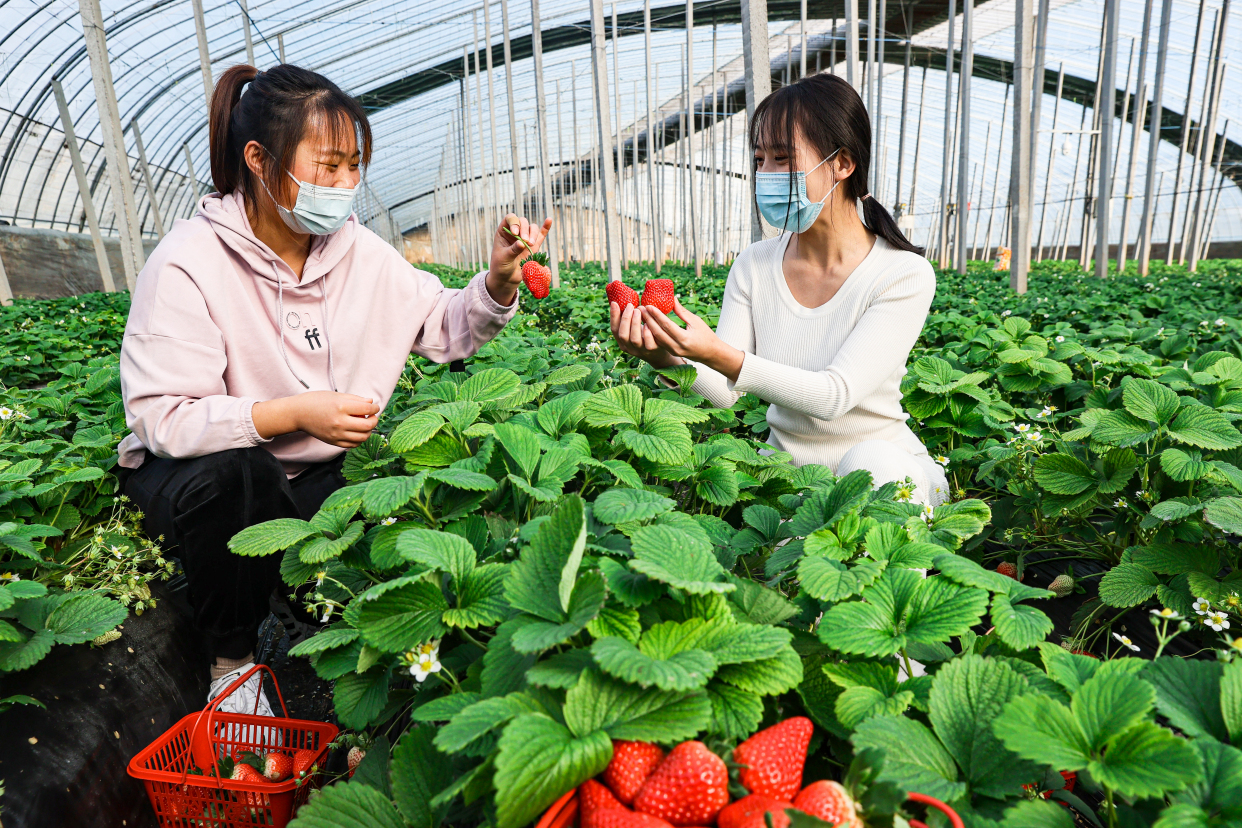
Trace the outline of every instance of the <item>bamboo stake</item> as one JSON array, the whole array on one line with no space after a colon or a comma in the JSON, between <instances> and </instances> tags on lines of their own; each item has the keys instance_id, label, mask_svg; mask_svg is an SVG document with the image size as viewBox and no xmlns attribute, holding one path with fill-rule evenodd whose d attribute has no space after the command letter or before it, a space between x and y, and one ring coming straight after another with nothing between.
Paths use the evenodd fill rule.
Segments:
<instances>
[{"instance_id":1,"label":"bamboo stake","mask_svg":"<svg viewBox=\"0 0 1242 828\"><path fill-rule=\"evenodd\" d=\"M148 195L149 207L158 238L162 239L165 233L155 189L148 165L137 119L131 119L130 125L134 136L139 159L140 168Z\"/></svg>"},{"instance_id":2,"label":"bamboo stake","mask_svg":"<svg viewBox=\"0 0 1242 828\"><path fill-rule=\"evenodd\" d=\"M907 113L912 44L907 37L905 46L902 93L900 116L900 124L895 197L896 201L894 208L895 217L900 218L904 213L905 203L901 201L903 192L902 182L906 141Z\"/></svg>"},{"instance_id":3,"label":"bamboo stake","mask_svg":"<svg viewBox=\"0 0 1242 828\"><path fill-rule=\"evenodd\" d=\"M651 46L651 0L644 0L644 48L646 72L645 77L647 173L648 177L652 244L651 249L654 265L657 275L662 271L664 245L663 234L658 218L656 206L656 194L654 162L652 91L653 68Z\"/></svg>"},{"instance_id":4,"label":"bamboo stake","mask_svg":"<svg viewBox=\"0 0 1242 828\"><path fill-rule=\"evenodd\" d=\"M1126 187L1123 204L1121 230L1117 252L1117 273L1123 273L1126 263L1137 161L1146 110L1146 71L1149 48L1153 0L1145 0L1140 51L1136 85L1138 103L1132 120L1131 143L1127 162Z\"/></svg>"},{"instance_id":5,"label":"bamboo stake","mask_svg":"<svg viewBox=\"0 0 1242 828\"><path fill-rule=\"evenodd\" d=\"M858 0L844 0L846 21L846 48L847 82L857 90L861 92L861 73L859 65L858 43L859 37ZM753 110L748 108L748 118L753 116Z\"/></svg>"},{"instance_id":6,"label":"bamboo stake","mask_svg":"<svg viewBox=\"0 0 1242 828\"><path fill-rule=\"evenodd\" d=\"M692 91L694 72L694 0L686 0L685 8L686 20L686 64L685 83L687 114L686 151L689 194L688 209L688 228L696 278L702 275L702 258L700 254L698 217L695 193L695 163L693 155L693 141L696 129L694 106Z\"/></svg>"},{"instance_id":7,"label":"bamboo stake","mask_svg":"<svg viewBox=\"0 0 1242 828\"><path fill-rule=\"evenodd\" d=\"M489 114L489 129L488 142L490 146L491 174L490 199L494 206L495 225L499 227L502 201L499 196L498 176L500 169L497 157L498 132L496 127L494 81L493 50L491 41L490 18L490 2L484 2L484 33L486 45L488 94L487 99Z\"/></svg>"},{"instance_id":8,"label":"bamboo stake","mask_svg":"<svg viewBox=\"0 0 1242 828\"><path fill-rule=\"evenodd\" d=\"M251 29L251 24L248 9L247 0L238 0L242 13L242 25L244 36L245 49L247 58L247 65L256 66L254 51Z\"/></svg>"},{"instance_id":9,"label":"bamboo stake","mask_svg":"<svg viewBox=\"0 0 1242 828\"><path fill-rule=\"evenodd\" d=\"M207 35L202 0L192 0L192 13L195 21L197 44L199 54L201 71L205 94L205 100L209 111L214 85L211 69Z\"/></svg>"},{"instance_id":10,"label":"bamboo stake","mask_svg":"<svg viewBox=\"0 0 1242 828\"><path fill-rule=\"evenodd\" d=\"M941 183L938 220L936 226L937 248L937 258L941 268L949 268L948 249L949 201L950 197L953 120L955 113L953 97L953 76L955 59L954 48L954 28L956 13L956 0L949 0L945 80L945 94Z\"/></svg>"},{"instance_id":11,"label":"bamboo stake","mask_svg":"<svg viewBox=\"0 0 1242 828\"><path fill-rule=\"evenodd\" d=\"M771 82L766 0L741 0L746 109L747 122L752 118L756 105L770 94ZM761 241L764 237L764 227L751 198L751 241ZM846 0L847 9L851 3L856 7L857 0ZM857 29L855 25L855 59L856 63ZM855 82L851 73L850 83Z\"/></svg>"},{"instance_id":12,"label":"bamboo stake","mask_svg":"<svg viewBox=\"0 0 1242 828\"><path fill-rule=\"evenodd\" d=\"M501 0L503 39L503 52L506 80L507 101L506 106L509 118L511 151L513 160L512 167L514 190L514 212L525 215L526 211L521 166L519 159L519 144L516 117L516 99L514 90L509 17L508 10L508 0Z\"/></svg>"},{"instance_id":13,"label":"bamboo stake","mask_svg":"<svg viewBox=\"0 0 1242 828\"><path fill-rule=\"evenodd\" d=\"M287 63L283 32L277 34L278 53L280 62L282 65Z\"/></svg>"},{"instance_id":14,"label":"bamboo stake","mask_svg":"<svg viewBox=\"0 0 1242 828\"><path fill-rule=\"evenodd\" d=\"M1057 90L1054 106L1050 144L1048 152L1048 160L1045 170L1045 183L1036 248L1036 261L1043 261L1044 239L1044 232L1050 195L1050 188L1055 161L1055 149L1059 111L1063 93L1064 71L1064 65L1062 61L1058 69Z\"/></svg>"},{"instance_id":15,"label":"bamboo stake","mask_svg":"<svg viewBox=\"0 0 1242 828\"><path fill-rule=\"evenodd\" d=\"M1033 23L1028 0L1016 0L1014 79L1013 169L1011 174L1010 201L1012 206L1010 283L1013 290L1020 294L1026 292L1030 258L1030 165L1033 64Z\"/></svg>"},{"instance_id":16,"label":"bamboo stake","mask_svg":"<svg viewBox=\"0 0 1242 828\"><path fill-rule=\"evenodd\" d=\"M967 224L969 217L969 201L970 183L967 171L970 160L971 133L970 128L970 83L973 67L972 21L973 17L973 0L963 0L962 48L962 62L960 74L959 102L961 107L958 146L959 150L958 171L958 203L956 221L956 261L958 273L966 274L968 254L966 247Z\"/></svg>"}]
</instances>

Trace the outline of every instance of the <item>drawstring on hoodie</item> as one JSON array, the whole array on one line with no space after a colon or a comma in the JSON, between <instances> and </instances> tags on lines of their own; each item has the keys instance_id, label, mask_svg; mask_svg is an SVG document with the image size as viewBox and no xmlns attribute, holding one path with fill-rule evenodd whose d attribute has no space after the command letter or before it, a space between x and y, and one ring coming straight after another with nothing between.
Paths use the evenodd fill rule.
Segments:
<instances>
[{"instance_id":1,"label":"drawstring on hoodie","mask_svg":"<svg viewBox=\"0 0 1242 828\"><path fill-rule=\"evenodd\" d=\"M273 268L278 283L277 314L276 322L282 355L287 367L298 382L309 390L309 385L294 371L288 357L283 333L284 325L283 296L283 281L277 265L273 261ZM321 306L323 314L323 321L324 335L328 356L329 378L333 392L338 391L334 376L331 341L327 321L326 280L326 274L320 279L321 291Z\"/></svg>"}]
</instances>

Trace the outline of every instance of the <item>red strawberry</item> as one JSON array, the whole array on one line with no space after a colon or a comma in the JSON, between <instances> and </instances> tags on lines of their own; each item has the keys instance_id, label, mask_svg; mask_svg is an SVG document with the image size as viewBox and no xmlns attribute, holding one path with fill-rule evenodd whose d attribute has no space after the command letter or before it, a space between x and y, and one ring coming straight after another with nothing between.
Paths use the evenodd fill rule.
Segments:
<instances>
[{"instance_id":1,"label":"red strawberry","mask_svg":"<svg viewBox=\"0 0 1242 828\"><path fill-rule=\"evenodd\" d=\"M785 828L791 823L784 809L796 807L791 803L758 794L751 794L726 806L717 817L717 828L766 828L765 814L770 813L772 818L772 828Z\"/></svg>"},{"instance_id":2,"label":"red strawberry","mask_svg":"<svg viewBox=\"0 0 1242 828\"><path fill-rule=\"evenodd\" d=\"M293 778L300 779L314 774L314 766L319 752L314 750L295 750L293 761Z\"/></svg>"},{"instance_id":3,"label":"red strawberry","mask_svg":"<svg viewBox=\"0 0 1242 828\"><path fill-rule=\"evenodd\" d=\"M578 791L579 813L586 814L600 809L613 808L624 808L625 806L620 803L609 788L591 778L580 785Z\"/></svg>"},{"instance_id":4,"label":"red strawberry","mask_svg":"<svg viewBox=\"0 0 1242 828\"><path fill-rule=\"evenodd\" d=\"M233 780L248 783L267 783L268 781L260 772L251 765L245 762L240 761L235 764L230 778Z\"/></svg>"},{"instance_id":5,"label":"red strawberry","mask_svg":"<svg viewBox=\"0 0 1242 828\"><path fill-rule=\"evenodd\" d=\"M733 756L735 762L744 766L739 773L740 783L752 793L762 794L783 801L792 800L801 787L802 773L813 728L812 722L807 717L793 717L757 733L736 747Z\"/></svg>"},{"instance_id":6,"label":"red strawberry","mask_svg":"<svg viewBox=\"0 0 1242 828\"><path fill-rule=\"evenodd\" d=\"M635 797L644 783L665 757L664 751L656 745L644 742L628 741L613 741L614 756L602 775L603 780L621 803L632 805Z\"/></svg>"},{"instance_id":7,"label":"red strawberry","mask_svg":"<svg viewBox=\"0 0 1242 828\"><path fill-rule=\"evenodd\" d=\"M676 746L660 764L643 785L634 800L634 809L663 819L676 826L709 825L728 802L728 771L724 762L699 741L687 741Z\"/></svg>"},{"instance_id":8,"label":"red strawberry","mask_svg":"<svg viewBox=\"0 0 1242 828\"><path fill-rule=\"evenodd\" d=\"M548 297L551 284L551 272L547 266L548 258L545 253L535 253L523 264L522 271L523 282L535 298L542 299Z\"/></svg>"},{"instance_id":9,"label":"red strawberry","mask_svg":"<svg viewBox=\"0 0 1242 828\"><path fill-rule=\"evenodd\" d=\"M639 294L623 282L618 280L608 282L606 289L606 293L610 302L616 302L623 311L626 305L631 305L636 308L640 305L640 301Z\"/></svg>"},{"instance_id":10,"label":"red strawberry","mask_svg":"<svg viewBox=\"0 0 1242 828\"><path fill-rule=\"evenodd\" d=\"M665 314L673 312L675 287L673 281L669 279L653 279L647 281L641 298L642 305L652 305L656 307Z\"/></svg>"},{"instance_id":11,"label":"red strawberry","mask_svg":"<svg viewBox=\"0 0 1242 828\"><path fill-rule=\"evenodd\" d=\"M367 753L359 747L355 746L350 748L347 757L349 776L352 777L357 768Z\"/></svg>"},{"instance_id":12,"label":"red strawberry","mask_svg":"<svg viewBox=\"0 0 1242 828\"><path fill-rule=\"evenodd\" d=\"M579 823L580 828L672 828L668 822L648 814L635 812L623 807L599 809L582 814Z\"/></svg>"},{"instance_id":13,"label":"red strawberry","mask_svg":"<svg viewBox=\"0 0 1242 828\"><path fill-rule=\"evenodd\" d=\"M841 784L831 780L821 780L810 784L794 798L794 805L797 809L823 820L834 823L837 828L863 828L863 824L857 815L857 806Z\"/></svg>"},{"instance_id":14,"label":"red strawberry","mask_svg":"<svg viewBox=\"0 0 1242 828\"><path fill-rule=\"evenodd\" d=\"M1004 561L997 566L996 571L1001 574L1019 581L1017 566L1012 562Z\"/></svg>"},{"instance_id":15,"label":"red strawberry","mask_svg":"<svg viewBox=\"0 0 1242 828\"><path fill-rule=\"evenodd\" d=\"M269 780L275 782L288 778L292 775L293 767L293 758L287 754L273 751L264 756L262 774Z\"/></svg>"}]
</instances>

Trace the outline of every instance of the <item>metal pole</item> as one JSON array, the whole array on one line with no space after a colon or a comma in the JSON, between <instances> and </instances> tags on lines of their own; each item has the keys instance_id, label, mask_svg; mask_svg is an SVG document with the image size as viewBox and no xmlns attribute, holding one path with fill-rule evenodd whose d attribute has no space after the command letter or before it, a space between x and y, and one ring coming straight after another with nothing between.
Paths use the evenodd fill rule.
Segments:
<instances>
[{"instance_id":1,"label":"metal pole","mask_svg":"<svg viewBox=\"0 0 1242 828\"><path fill-rule=\"evenodd\" d=\"M287 63L283 32L277 34L278 53L281 64Z\"/></svg>"},{"instance_id":2,"label":"metal pole","mask_svg":"<svg viewBox=\"0 0 1242 828\"><path fill-rule=\"evenodd\" d=\"M956 0L949 0L945 79L946 86L945 97L940 198L937 228L937 242L939 266L946 269L951 265L948 259L949 203L951 192L951 171L953 121L955 110L953 98L953 72L955 60L954 35L954 26L956 14Z\"/></svg>"},{"instance_id":3,"label":"metal pole","mask_svg":"<svg viewBox=\"0 0 1242 828\"><path fill-rule=\"evenodd\" d=\"M1162 0L1160 29L1158 38L1154 93L1150 111L1148 159L1144 185L1144 201L1140 227L1139 262L1138 268L1140 276L1146 276L1149 269L1152 227L1154 218L1155 182L1155 171L1162 123L1163 109L1162 101L1172 7L1172 0Z\"/></svg>"},{"instance_id":4,"label":"metal pole","mask_svg":"<svg viewBox=\"0 0 1242 828\"><path fill-rule=\"evenodd\" d=\"M248 65L255 66L255 60L249 13L248 8L247 0L237 0L242 9L242 24L244 35L244 41Z\"/></svg>"},{"instance_id":5,"label":"metal pole","mask_svg":"<svg viewBox=\"0 0 1242 828\"><path fill-rule=\"evenodd\" d=\"M874 197L885 199L887 195L880 190L887 177L881 178L881 172L887 169L887 138L883 110L883 90L885 39L885 22L887 11L886 0L879 0L879 14L877 24L877 40L875 72L875 103L874 120L875 128L873 133L875 146L872 157L882 159L878 168L875 164L871 164L872 182L871 191Z\"/></svg>"},{"instance_id":6,"label":"metal pole","mask_svg":"<svg viewBox=\"0 0 1242 828\"><path fill-rule=\"evenodd\" d=\"M104 28L99 0L80 0L79 5L99 116L99 121L113 196L114 211L121 238L121 247L127 285L132 294L135 288L137 275L146 263L137 211L130 166L125 147L108 55Z\"/></svg>"},{"instance_id":7,"label":"metal pole","mask_svg":"<svg viewBox=\"0 0 1242 828\"><path fill-rule=\"evenodd\" d=\"M1082 138L1087 134L1084 130L1088 109L1084 106L1081 111L1073 173L1070 178L1067 188L1066 207L1066 215L1062 233L1061 250L1058 258L1065 259L1068 255L1069 230L1072 223L1072 209L1076 194L1080 164L1082 160ZM1088 195L1084 189L1084 229L1085 227ZM1080 242L1080 248L1085 242L1085 231Z\"/></svg>"},{"instance_id":8,"label":"metal pole","mask_svg":"<svg viewBox=\"0 0 1242 828\"><path fill-rule=\"evenodd\" d=\"M499 218L493 215L488 194L489 187L484 183L488 174L484 148L483 126L484 120L484 100L482 88L482 74L479 44L478 15L476 9L472 14L473 50L478 131L479 135L478 147L479 183L481 220L483 225L484 255L490 260L490 247L499 224Z\"/></svg>"},{"instance_id":9,"label":"metal pole","mask_svg":"<svg viewBox=\"0 0 1242 828\"><path fill-rule=\"evenodd\" d=\"M482 234L478 223L475 219L475 207L478 202L473 164L473 150L472 146L474 132L472 128L469 97L469 47L463 44L462 75L460 94L461 117L463 126L461 138L462 145L463 167L469 185L464 189L472 203L468 205L468 210L464 210L458 215L468 215L467 237L472 248L472 259L477 262L484 262Z\"/></svg>"},{"instance_id":10,"label":"metal pole","mask_svg":"<svg viewBox=\"0 0 1242 828\"><path fill-rule=\"evenodd\" d=\"M521 166L519 160L519 145L516 118L516 99L514 90L508 5L508 0L501 0L503 36L503 52L506 75L507 109L509 118L514 190L514 211L523 214L527 211L524 204L524 190L522 185Z\"/></svg>"},{"instance_id":11,"label":"metal pole","mask_svg":"<svg viewBox=\"0 0 1242 828\"><path fill-rule=\"evenodd\" d=\"M1223 88L1227 65L1220 61L1217 70L1218 79L1213 91L1213 102L1210 115L1206 124L1207 136L1202 154L1199 182L1195 195L1195 208L1189 242L1190 253L1188 265L1189 272L1195 272L1197 268L1200 234L1203 229L1207 211L1205 202L1211 202L1211 193L1208 175L1211 169L1211 155L1213 151L1216 137L1215 126L1219 111L1221 92ZM1222 28L1227 16L1222 14ZM1225 1L1224 8L1228 8L1228 0Z\"/></svg>"},{"instance_id":12,"label":"metal pole","mask_svg":"<svg viewBox=\"0 0 1242 828\"><path fill-rule=\"evenodd\" d=\"M686 0L685 8L686 22L686 68L685 83L687 110L686 152L688 171L689 193L689 232L696 277L701 276L702 264L699 244L697 206L695 195L695 183L694 138L696 127L692 90L694 75L694 9L693 0Z\"/></svg>"},{"instance_id":13,"label":"metal pole","mask_svg":"<svg viewBox=\"0 0 1242 828\"><path fill-rule=\"evenodd\" d=\"M1103 76L1103 101L1101 107L1100 134L1098 160L1097 233L1095 263L1095 275L1100 278L1106 278L1108 274L1109 247L1109 221L1111 216L1112 154L1112 131L1115 114L1116 90L1115 86L1118 21L1118 9L1115 3L1104 3L1105 46Z\"/></svg>"},{"instance_id":14,"label":"metal pole","mask_svg":"<svg viewBox=\"0 0 1242 828\"><path fill-rule=\"evenodd\" d=\"M997 209L997 201L999 193L999 178L1005 138L1004 134L1007 121L1011 85L1006 85L1002 109L998 139L998 149L993 181L992 197L984 243L984 260L991 260L991 244L993 225Z\"/></svg>"},{"instance_id":15,"label":"metal pole","mask_svg":"<svg viewBox=\"0 0 1242 828\"><path fill-rule=\"evenodd\" d=\"M490 28L490 2L484 2L484 37L486 45L489 124L489 139L491 167L491 176L490 199L493 203L495 224L498 228L502 203L499 197L498 177L500 170L497 155L498 133L496 124L495 107L493 52Z\"/></svg>"},{"instance_id":16,"label":"metal pole","mask_svg":"<svg viewBox=\"0 0 1242 828\"><path fill-rule=\"evenodd\" d=\"M916 128L915 147L911 179L910 195L907 201L907 211L913 216L917 189L921 142L921 134L924 118L926 95L926 81L928 71L926 65L923 70L920 94L919 116Z\"/></svg>"},{"instance_id":17,"label":"metal pole","mask_svg":"<svg viewBox=\"0 0 1242 828\"><path fill-rule=\"evenodd\" d=\"M1030 150L1032 177L1030 186L1033 200L1036 177L1034 161L1038 155L1040 143L1040 130L1042 123L1042 102L1045 84L1047 26L1050 13L1050 0L1039 0L1035 32L1035 39L1032 93L1031 150Z\"/></svg>"},{"instance_id":18,"label":"metal pole","mask_svg":"<svg viewBox=\"0 0 1242 828\"><path fill-rule=\"evenodd\" d=\"M611 7L612 15L613 97L616 119L614 125L615 137L615 165L617 176L617 187L616 202L618 218L621 264L622 268L628 267L629 260L627 243L622 210L624 186L624 144L621 138L621 105L619 67L619 26L615 2ZM614 163L613 158L605 157L605 163Z\"/></svg>"},{"instance_id":19,"label":"metal pole","mask_svg":"<svg viewBox=\"0 0 1242 828\"><path fill-rule=\"evenodd\" d=\"M195 22L200 65L205 94L205 99L209 111L214 85L211 70L205 19L202 0L192 0L192 10Z\"/></svg>"},{"instance_id":20,"label":"metal pole","mask_svg":"<svg viewBox=\"0 0 1242 828\"><path fill-rule=\"evenodd\" d=\"M959 101L961 107L958 144L959 148L958 175L958 203L956 221L956 260L958 273L966 274L968 254L966 247L969 211L970 180L968 174L971 138L970 125L970 84L973 62L972 28L973 0L963 0L962 48L962 63L960 75Z\"/></svg>"},{"instance_id":21,"label":"metal pole","mask_svg":"<svg viewBox=\"0 0 1242 828\"><path fill-rule=\"evenodd\" d=\"M1026 293L1030 258L1030 135L1033 70L1033 23L1029 0L1015 0L1014 112L1012 166L1010 190L1011 214L1011 255L1010 286L1016 293Z\"/></svg>"},{"instance_id":22,"label":"metal pole","mask_svg":"<svg viewBox=\"0 0 1242 828\"><path fill-rule=\"evenodd\" d=\"M1210 246L1222 192L1227 179L1225 175L1219 174L1214 198L1209 199L1211 203L1207 211L1208 217L1205 234L1200 248L1196 254L1196 260L1207 258L1210 251ZM1225 147L1227 142L1222 140L1218 152L1216 164L1217 170L1220 171ZM1228 135L1228 121L1227 119L1221 134Z\"/></svg>"},{"instance_id":23,"label":"metal pole","mask_svg":"<svg viewBox=\"0 0 1242 828\"><path fill-rule=\"evenodd\" d=\"M976 164L976 171L978 175L978 187L976 203L982 206L984 187L985 189L988 156L991 148L990 141L992 122L988 120L982 161ZM970 248L975 259L979 259L978 250L978 239L980 227L982 223L982 210L974 210L975 222Z\"/></svg>"},{"instance_id":24,"label":"metal pole","mask_svg":"<svg viewBox=\"0 0 1242 828\"><path fill-rule=\"evenodd\" d=\"M859 37L858 0L844 0L846 21L846 47L847 81L857 91L861 91L861 74L859 65L858 42ZM748 117L754 114L748 111Z\"/></svg>"},{"instance_id":25,"label":"metal pole","mask_svg":"<svg viewBox=\"0 0 1242 828\"><path fill-rule=\"evenodd\" d=\"M54 94L77 185L90 231L104 291L109 292L116 291L96 211L93 202L93 196L85 172L63 89L59 80L54 78L52 82ZM7 289L7 282L0 281L0 289ZM12 298L10 293L8 299Z\"/></svg>"},{"instance_id":26,"label":"metal pole","mask_svg":"<svg viewBox=\"0 0 1242 828\"><path fill-rule=\"evenodd\" d=\"M188 142L184 142L183 148L186 159L188 175L194 197L195 205L194 210L197 211L197 204L201 198L201 193L194 169L192 157L189 147Z\"/></svg>"},{"instance_id":27,"label":"metal pole","mask_svg":"<svg viewBox=\"0 0 1242 828\"><path fill-rule=\"evenodd\" d=\"M868 27L866 41L866 94L865 98L868 114L873 120L876 112L875 95L876 95L875 68L876 0L867 0L867 23ZM872 171L872 180L869 184L869 189L874 181L874 171Z\"/></svg>"},{"instance_id":28,"label":"metal pole","mask_svg":"<svg viewBox=\"0 0 1242 828\"><path fill-rule=\"evenodd\" d=\"M618 245L619 230L615 205L616 192L611 161L612 153L606 54L606 25L604 19L602 0L591 0L592 44L592 69L600 151L599 178L603 207L602 214L607 256L608 281L620 280L621 274Z\"/></svg>"},{"instance_id":29,"label":"metal pole","mask_svg":"<svg viewBox=\"0 0 1242 828\"><path fill-rule=\"evenodd\" d=\"M137 118L131 120L130 124L135 140L140 166L148 196L151 213L158 238L162 239L165 233L154 186L147 161Z\"/></svg>"},{"instance_id":30,"label":"metal pole","mask_svg":"<svg viewBox=\"0 0 1242 828\"><path fill-rule=\"evenodd\" d=\"M1084 201L1080 239L1079 262L1081 268L1086 269L1093 258L1093 250L1095 225L1091 219L1098 215L1099 205L1097 199L1098 182L1097 182L1100 121L1103 113L1105 44L1108 28L1102 24L1100 32L1095 90L1091 111L1092 115L1092 128L1089 136L1088 157L1086 168L1086 182L1084 188Z\"/></svg>"},{"instance_id":31,"label":"metal pole","mask_svg":"<svg viewBox=\"0 0 1242 828\"><path fill-rule=\"evenodd\" d=\"M1183 160L1186 154L1192 120L1190 113L1195 81L1200 57L1201 38L1205 14L1206 0L1200 0L1199 14L1193 49L1182 121L1182 132L1175 174L1169 223L1167 248L1165 259L1166 265L1172 263L1174 245L1173 241L1178 213L1178 194L1181 188Z\"/></svg>"},{"instance_id":32,"label":"metal pole","mask_svg":"<svg viewBox=\"0 0 1242 828\"><path fill-rule=\"evenodd\" d=\"M644 0L644 47L646 72L644 77L646 102L646 138L648 185L650 200L650 209L652 248L652 256L657 275L661 272L663 261L663 232L657 217L654 161L652 92L652 81L653 71L651 45L651 7L650 0Z\"/></svg>"},{"instance_id":33,"label":"metal pole","mask_svg":"<svg viewBox=\"0 0 1242 828\"><path fill-rule=\"evenodd\" d=\"M1136 84L1138 101L1132 120L1131 144L1127 162L1126 185L1122 216L1121 231L1117 252L1117 273L1123 273L1126 262L1137 160L1146 110L1146 70L1150 39L1150 30L1154 0L1146 0L1144 11L1139 61Z\"/></svg>"},{"instance_id":34,"label":"metal pole","mask_svg":"<svg viewBox=\"0 0 1242 828\"><path fill-rule=\"evenodd\" d=\"M564 169L565 156L563 143L564 131L564 122L562 118L560 79L555 81L556 101L557 140L559 161L558 170L558 178L560 182L560 213L559 218L562 223L567 223L566 173ZM571 259L567 245L567 239L570 234L562 230L559 234L562 258L567 262Z\"/></svg>"},{"instance_id":35,"label":"metal pole","mask_svg":"<svg viewBox=\"0 0 1242 828\"><path fill-rule=\"evenodd\" d=\"M905 204L901 201L903 190L902 183L906 134L910 68L912 49L912 42L907 38L905 47L900 124L899 143L897 165L895 201L894 210L895 215L898 219L903 215Z\"/></svg>"},{"instance_id":36,"label":"metal pole","mask_svg":"<svg viewBox=\"0 0 1242 828\"><path fill-rule=\"evenodd\" d=\"M807 62L806 58L807 48L807 0L801 0L800 5L800 73L799 77L806 77L807 71ZM713 69L716 65L713 61Z\"/></svg>"},{"instance_id":37,"label":"metal pole","mask_svg":"<svg viewBox=\"0 0 1242 828\"><path fill-rule=\"evenodd\" d=\"M545 218L553 215L551 178L552 174L549 146L545 90L544 85L542 45L539 0L531 0L533 65L536 100L536 117L541 175L541 198ZM545 250L549 258L553 288L559 288L560 284L558 260L554 240L548 240Z\"/></svg>"},{"instance_id":38,"label":"metal pole","mask_svg":"<svg viewBox=\"0 0 1242 828\"><path fill-rule=\"evenodd\" d=\"M710 148L709 158L711 174L710 183L711 218L710 248L713 265L720 265L718 177L718 164L717 143L715 138L718 113L718 104L717 65L718 61L717 26L713 23L712 33L711 104L711 121L704 137ZM804 36L803 72L805 76L805 38ZM802 1L805 9L805 0Z\"/></svg>"},{"instance_id":39,"label":"metal pole","mask_svg":"<svg viewBox=\"0 0 1242 828\"><path fill-rule=\"evenodd\" d=\"M1050 192L1050 187L1055 160L1055 147L1060 103L1062 98L1064 77L1064 66L1062 61L1059 67L1051 133L1047 164L1045 168L1045 182L1036 247L1036 261L1043 261L1044 235Z\"/></svg>"},{"instance_id":40,"label":"metal pole","mask_svg":"<svg viewBox=\"0 0 1242 828\"><path fill-rule=\"evenodd\" d=\"M741 5L747 122L753 117L756 105L771 93L771 81L766 0L741 0ZM751 197L751 241L761 241L764 237L764 229ZM847 4L852 3L856 4L857 0L846 0ZM749 191L753 194L753 182Z\"/></svg>"},{"instance_id":41,"label":"metal pole","mask_svg":"<svg viewBox=\"0 0 1242 828\"><path fill-rule=\"evenodd\" d=\"M1225 16L1218 11L1215 16L1206 65L1207 73L1205 80L1193 150L1191 154L1186 205L1187 209L1182 224L1182 235L1179 253L1179 264L1185 264L1191 239L1192 226L1200 189L1195 180L1203 166L1205 144L1208 133L1207 124L1209 120L1213 101L1218 65L1217 34L1224 29Z\"/></svg>"}]
</instances>

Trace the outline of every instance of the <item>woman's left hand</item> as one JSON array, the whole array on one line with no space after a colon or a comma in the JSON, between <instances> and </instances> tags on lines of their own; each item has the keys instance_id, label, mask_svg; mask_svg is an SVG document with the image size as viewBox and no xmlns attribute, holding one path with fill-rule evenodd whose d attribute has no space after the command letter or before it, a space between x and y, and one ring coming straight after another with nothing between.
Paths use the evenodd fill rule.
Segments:
<instances>
[{"instance_id":1,"label":"woman's left hand","mask_svg":"<svg viewBox=\"0 0 1242 828\"><path fill-rule=\"evenodd\" d=\"M744 359L743 352L726 344L702 319L689 311L674 296L674 312L685 324L685 328L679 327L657 308L647 305L641 307L645 329L650 332L655 344L673 355L702 363L724 375L732 381L736 381Z\"/></svg>"},{"instance_id":2,"label":"woman's left hand","mask_svg":"<svg viewBox=\"0 0 1242 828\"><path fill-rule=\"evenodd\" d=\"M505 216L494 234L489 270L486 280L488 292L497 303L503 306L512 304L521 280L521 265L527 256L539 250L552 226L552 218L546 218L541 228L533 225L525 218L512 213Z\"/></svg>"}]
</instances>

